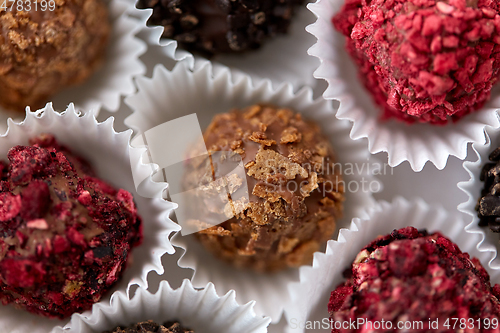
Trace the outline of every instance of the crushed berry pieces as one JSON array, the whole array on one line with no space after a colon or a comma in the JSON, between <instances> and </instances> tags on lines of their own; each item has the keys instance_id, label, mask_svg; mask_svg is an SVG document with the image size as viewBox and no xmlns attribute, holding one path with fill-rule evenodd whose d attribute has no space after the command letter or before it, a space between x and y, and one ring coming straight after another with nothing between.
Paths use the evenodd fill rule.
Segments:
<instances>
[{"instance_id":1,"label":"crushed berry pieces","mask_svg":"<svg viewBox=\"0 0 500 333\"><path fill-rule=\"evenodd\" d=\"M111 331L107 331L102 333L194 333L194 331L183 327L179 322L175 322L173 321L164 323L163 325L158 324L150 320L151 321L140 322L136 324L131 325L125 328L121 327L120 326Z\"/></svg>"},{"instance_id":2,"label":"crushed berry pieces","mask_svg":"<svg viewBox=\"0 0 500 333\"><path fill-rule=\"evenodd\" d=\"M500 147L492 152L489 156L490 163L486 163L483 167L480 174L480 180L484 182L484 186L475 209L478 211L479 223L480 226L488 226L490 230L496 233L500 233L500 155Z\"/></svg>"},{"instance_id":3,"label":"crushed berry pieces","mask_svg":"<svg viewBox=\"0 0 500 333\"><path fill-rule=\"evenodd\" d=\"M429 327L431 321L439 318L439 323L444 323L449 318L461 318L477 320L498 318L500 314L500 285L491 286L489 276L477 258L472 258L466 253L461 252L457 245L439 233L428 234L425 230L419 231L412 227L407 227L378 238L366 246L356 257L349 270L344 274L347 280L336 288L331 294L328 309L332 321L341 323L350 320L356 322L357 318L363 318L373 323L392 322L395 331L399 321L421 321L424 327L414 330L420 332L453 332L457 330L447 328L442 325L437 329ZM333 328L332 332L364 332L361 324L359 329L337 329ZM482 326L476 332L491 332Z\"/></svg>"},{"instance_id":4,"label":"crushed berry pieces","mask_svg":"<svg viewBox=\"0 0 500 333\"><path fill-rule=\"evenodd\" d=\"M421 122L436 124L445 124L451 120L455 121L472 112L481 108L490 97L492 86L498 81L500 66L500 0L481 0L477 1L455 0L440 1L428 0L379 0L375 1L353 0L347 2L340 11L332 20L336 29L346 36L346 47L348 52L359 67L360 77L368 91L372 94L376 103L383 108L383 119L394 118L408 123Z\"/></svg>"},{"instance_id":5,"label":"crushed berry pieces","mask_svg":"<svg viewBox=\"0 0 500 333\"><path fill-rule=\"evenodd\" d=\"M0 300L5 305L11 303L30 312L50 317L65 318L76 312L88 310L118 280L126 266L132 247L139 245L142 239L141 222L131 194L123 189L117 190L95 176L88 163L72 154L66 147L59 145L52 135L44 135L30 140L30 146L17 146L10 149L8 155L9 163L0 162Z\"/></svg>"}]
</instances>

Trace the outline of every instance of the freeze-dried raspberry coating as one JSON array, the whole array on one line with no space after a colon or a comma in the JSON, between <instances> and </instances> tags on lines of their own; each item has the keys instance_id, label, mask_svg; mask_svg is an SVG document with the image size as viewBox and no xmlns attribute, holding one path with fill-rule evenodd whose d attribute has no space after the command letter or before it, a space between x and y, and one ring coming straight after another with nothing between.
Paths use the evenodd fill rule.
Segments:
<instances>
[{"instance_id":1,"label":"freeze-dried raspberry coating","mask_svg":"<svg viewBox=\"0 0 500 333\"><path fill-rule=\"evenodd\" d=\"M54 0L48 1L34 0L14 1L0 2L0 28L0 106L12 110L23 111L27 105L36 110L41 108L52 96L68 86L78 84L89 78L102 62L110 31L107 7L102 0Z\"/></svg>"},{"instance_id":2,"label":"freeze-dried raspberry coating","mask_svg":"<svg viewBox=\"0 0 500 333\"><path fill-rule=\"evenodd\" d=\"M475 209L478 211L479 223L480 226L488 226L490 230L496 233L500 233L500 147L490 153L489 157L490 163L486 163L483 167L480 174L480 180L484 182L484 186L482 190Z\"/></svg>"},{"instance_id":3,"label":"freeze-dried raspberry coating","mask_svg":"<svg viewBox=\"0 0 500 333\"><path fill-rule=\"evenodd\" d=\"M500 0L480 0L476 1L456 0L441 1L427 0L379 0L368 2L360 0L348 0L342 9L333 19L333 24L346 38L347 51L358 65L360 77L377 104L383 108L383 118L395 118L409 123L416 122L424 122L436 124L444 124L451 120L455 121L472 112L481 108L490 97L492 86L498 81L500 64Z\"/></svg>"},{"instance_id":4,"label":"freeze-dried raspberry coating","mask_svg":"<svg viewBox=\"0 0 500 333\"><path fill-rule=\"evenodd\" d=\"M180 323L176 322L167 322L162 325L160 325L150 320L150 321L141 322L136 324L131 325L125 328L121 327L118 327L111 331L107 331L102 333L194 333L194 331L189 329L184 328Z\"/></svg>"},{"instance_id":5,"label":"freeze-dried raspberry coating","mask_svg":"<svg viewBox=\"0 0 500 333\"><path fill-rule=\"evenodd\" d=\"M153 25L159 25L164 27L163 37L175 39L188 49L203 52L208 54L241 52L259 48L267 39L287 32L293 15L298 6L302 4L305 0L160 0L139 0L138 7L143 8L153 8L153 13L147 23Z\"/></svg>"},{"instance_id":6,"label":"freeze-dried raspberry coating","mask_svg":"<svg viewBox=\"0 0 500 333\"><path fill-rule=\"evenodd\" d=\"M469 254L461 252L457 245L439 233L429 234L424 230L419 231L411 226L399 230L395 230L389 235L378 238L370 243L358 254L351 267L343 273L347 281L338 286L331 294L328 309L332 323L352 320L356 322L357 318L363 318L373 323L392 322L392 330L377 330L381 332L404 332L397 329L397 322L422 321L423 327L416 328L411 332L457 332L458 330L443 325L449 318L464 318L469 322L473 320L482 319L481 325L476 321L474 332L494 332L484 325L486 319L500 318L500 285L491 286L489 276L477 258L470 258ZM358 329L337 329L333 327L332 332L362 332L361 324ZM439 319L440 328L429 327L429 317L431 321Z\"/></svg>"},{"instance_id":7,"label":"freeze-dried raspberry coating","mask_svg":"<svg viewBox=\"0 0 500 333\"><path fill-rule=\"evenodd\" d=\"M342 216L344 196L344 183L332 147L316 123L306 120L292 110L268 105L254 105L241 110L234 109L229 112L216 115L204 134L204 141L209 151L228 151L239 154L244 165L250 201L233 200L228 206L239 207L226 213L228 220L221 224L198 232L197 237L206 248L217 256L237 267L248 268L258 271L277 271L310 263L322 244L332 237L338 219ZM199 199L207 198L207 186L203 187L207 176L210 181L214 176L210 167L211 163L209 159L186 172L186 189L199 188ZM205 219L215 207L207 205ZM236 181L230 181L229 188L242 185ZM192 221L202 225L204 221Z\"/></svg>"},{"instance_id":8,"label":"freeze-dried raspberry coating","mask_svg":"<svg viewBox=\"0 0 500 333\"><path fill-rule=\"evenodd\" d=\"M131 194L123 189L117 190L96 177L87 162L71 153L67 148L58 144L52 135L44 135L30 140L31 146L15 146L8 151L9 163L0 162L0 299L4 305L12 303L33 313L51 317L65 318L76 312L87 310L120 278L125 267L132 247L139 245L142 239L142 226Z\"/></svg>"}]
</instances>

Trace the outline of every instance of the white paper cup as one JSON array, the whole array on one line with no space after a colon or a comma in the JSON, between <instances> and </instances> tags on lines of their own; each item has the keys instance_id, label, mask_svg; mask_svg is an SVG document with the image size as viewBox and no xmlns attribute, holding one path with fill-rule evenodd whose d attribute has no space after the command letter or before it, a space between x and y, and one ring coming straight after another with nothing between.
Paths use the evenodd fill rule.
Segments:
<instances>
[{"instance_id":1,"label":"white paper cup","mask_svg":"<svg viewBox=\"0 0 500 333\"><path fill-rule=\"evenodd\" d=\"M126 96L136 91L133 80L135 76L145 74L146 68L139 57L147 51L147 44L135 36L141 30L141 22L127 13L135 10L133 1L123 0L107 0L111 27L111 31L104 61L91 77L81 84L64 90L58 93L51 99L56 109L62 110L66 108L69 103L73 103L77 110L99 110L103 108L110 112L116 112L119 108L122 96Z\"/></svg>"},{"instance_id":2,"label":"white paper cup","mask_svg":"<svg viewBox=\"0 0 500 333\"><path fill-rule=\"evenodd\" d=\"M248 74L255 82L265 79L270 79L274 85L278 86L285 82L291 83L297 89L305 85L312 87L317 83L312 74L319 64L317 59L308 55L307 51L315 42L315 38L305 31L305 27L314 22L314 17L303 4L302 8L298 8L292 20L287 34L281 35L266 39L259 50L251 50L242 54L224 54L216 55L208 59L191 53L182 49L174 39L160 38L163 31L163 26L147 26L147 21L152 13L152 9L142 9L141 20L144 24L142 29L147 31L147 40L149 44L154 46L158 45L162 46L164 55L172 59L179 60L187 59L192 69L202 66L207 62L212 62L215 67L229 67L232 71Z\"/></svg>"},{"instance_id":3,"label":"white paper cup","mask_svg":"<svg viewBox=\"0 0 500 333\"><path fill-rule=\"evenodd\" d=\"M171 120L197 112L202 131L208 126L215 114L226 112L234 108L241 108L262 102L290 108L300 113L306 118L316 121L330 140L338 161L345 167L348 163L366 167L358 173L355 169L352 174L345 172L343 176L346 183L346 199L344 207L344 218L337 222L338 228L348 224L352 218L361 214L362 209L373 205L372 193L360 191L354 192L355 184L359 185L363 180L370 184L376 184L379 190L381 185L370 174L367 166L369 155L364 144L358 141L354 142L349 137L349 122L337 120L330 102L321 99L313 100L311 90L305 88L294 94L292 85L283 85L276 90L268 80L254 86L248 76L240 75L231 76L229 69L219 71L214 75L210 64L191 72L184 63L179 63L171 72L160 66L156 66L152 79L142 78L137 79L138 93L127 98L126 102L134 113L124 121L127 125L140 133ZM253 300L258 301L255 308L256 314L270 316L274 322L279 322L283 308L288 301L287 283L297 280L298 270L292 269L272 275L255 273L234 268L214 257L204 249L194 235L183 236L179 234L171 241L174 245L183 248L186 252L179 262L180 266L194 269L193 286L201 287L212 281L220 294L232 289L236 290L238 303L243 303Z\"/></svg>"},{"instance_id":4,"label":"white paper cup","mask_svg":"<svg viewBox=\"0 0 500 333\"><path fill-rule=\"evenodd\" d=\"M171 233L179 230L179 226L169 219L169 215L174 205L160 198L165 186L149 181L145 183L151 192L157 193L157 199L148 199L140 196L136 193L132 179L132 175L129 154L136 154L140 152L130 147L129 142L132 131L118 133L113 130L113 117L102 123L96 121L94 112L90 111L82 116L76 112L72 104L63 114L53 110L50 103L45 108L35 112L27 112L25 120L21 123L15 123L9 119L8 132L0 137L0 159L7 160L7 150L17 145L27 145L29 139L43 133L53 134L60 143L65 145L74 153L85 158L93 167L97 175L117 188L122 188L130 192L133 196L138 209L138 214L143 218L143 243L133 249L132 254L122 278L111 291L106 294L101 302L107 302L112 292L118 290L128 293L131 285L136 284L148 288L147 276L150 271L155 271L159 274L165 272L161 263L161 256L166 253L174 254L174 249L170 243L168 238ZM14 333L48 333L57 325L64 325L68 320L50 319L21 310L15 309L12 305L0 306L0 331ZM141 169L150 167L142 164L133 167Z\"/></svg>"},{"instance_id":5,"label":"white paper cup","mask_svg":"<svg viewBox=\"0 0 500 333\"><path fill-rule=\"evenodd\" d=\"M218 296L212 283L208 283L204 288L194 288L189 280L184 280L182 286L177 289L172 289L166 280L161 282L159 290L153 295L143 288L139 288L133 298L129 299L125 293L119 291L114 293L109 304L101 303L94 305L91 316L87 317L77 314L72 316L71 329L63 332L74 333L101 333L107 330L111 330L118 326L126 326L143 321L152 320L159 324L169 321L178 321L185 327L201 333L265 333L271 319L256 316L253 310L254 302L239 306L235 299L235 292L231 291L223 296Z\"/></svg>"},{"instance_id":6,"label":"white paper cup","mask_svg":"<svg viewBox=\"0 0 500 333\"><path fill-rule=\"evenodd\" d=\"M500 128L486 129L486 144L473 144L472 147L478 158L475 162L467 161L463 163L465 170L469 173L470 179L459 183L458 186L468 196L468 200L458 206L458 210L466 214L468 219L468 224L465 230L469 233L479 238L477 245L478 250L488 257L488 265L496 269L500 268L500 258L498 258L498 252L500 248L500 234L494 233L487 227L479 227L479 218L475 208L481 195L481 191L484 187L484 182L480 181L480 174L484 164L489 163L489 154L498 147L500 146Z\"/></svg>"},{"instance_id":7,"label":"white paper cup","mask_svg":"<svg viewBox=\"0 0 500 333\"><path fill-rule=\"evenodd\" d=\"M392 203L382 201L375 208L368 210L368 218L353 219L350 228L341 230L338 241L328 241L326 253L316 253L312 267L305 267L300 269L300 282L290 285L291 305L285 311L288 325L285 331L287 333L297 333L304 332L305 321L321 321L325 318L329 318L328 309L328 304L331 292L344 280L342 274L345 269L350 267L352 262L361 249L378 236L389 234L394 230L410 226L420 229L424 228L431 232L439 231L457 245L463 252L467 252L473 257L477 257L481 262L490 275L492 284L500 282L500 271L487 266L489 258L488 254L478 251L476 245L480 238L479 235L472 235L463 230L466 224L461 214L448 212L441 207L433 207L420 200L408 201L398 196ZM320 329L318 330L309 330L306 332L329 332L330 330Z\"/></svg>"},{"instance_id":8,"label":"white paper cup","mask_svg":"<svg viewBox=\"0 0 500 333\"><path fill-rule=\"evenodd\" d=\"M380 121L381 109L373 101L372 97L366 90L360 81L357 68L345 50L345 37L334 29L331 19L344 4L344 0L318 0L313 4L309 4L308 8L317 16L317 22L307 27L308 31L317 38L316 44L309 49L309 53L320 60L321 64L314 74L315 78L327 80L328 87L324 93L324 98L340 101L340 107L336 115L340 119L352 121L351 138L355 140L362 138L367 138L369 142L369 149L372 154L380 152L387 152L390 166L395 166L407 160L414 171L421 171L427 161L431 161L439 170L444 168L450 155L465 159L467 152L467 144L471 142L484 143L483 131L488 126L498 126L499 122L496 111L500 104L500 96L498 89L493 91L491 101L482 109L465 117L458 122L440 126L418 123L409 125L395 120Z\"/></svg>"}]
</instances>

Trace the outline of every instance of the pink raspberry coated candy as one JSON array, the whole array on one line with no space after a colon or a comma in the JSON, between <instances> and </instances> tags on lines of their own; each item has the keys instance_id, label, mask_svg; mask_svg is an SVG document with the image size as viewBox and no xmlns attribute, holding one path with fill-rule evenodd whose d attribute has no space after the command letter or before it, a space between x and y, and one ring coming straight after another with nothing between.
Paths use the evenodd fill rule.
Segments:
<instances>
[{"instance_id":1,"label":"pink raspberry coated candy","mask_svg":"<svg viewBox=\"0 0 500 333\"><path fill-rule=\"evenodd\" d=\"M472 112L481 108L490 97L492 86L498 81L500 65L500 0L448 0L444 1L424 0L347 0L342 9L332 20L336 29L346 36L346 49L358 66L361 79L377 104L383 108L383 118L395 118L409 123L418 122L437 124L445 124L450 120L455 121Z\"/></svg>"},{"instance_id":2,"label":"pink raspberry coated candy","mask_svg":"<svg viewBox=\"0 0 500 333\"><path fill-rule=\"evenodd\" d=\"M460 332L445 326L446 320L451 319L451 328L453 328L453 318L464 318L467 323L473 322L475 330L467 330L463 332L499 332L491 326L493 317L497 320L497 328L500 328L500 285L491 286L489 276L477 258L470 258L469 254L461 252L458 246L439 233L429 234L425 230L419 231L411 226L399 230L395 230L389 235L375 239L358 254L351 267L343 273L347 281L338 286L331 294L328 309L332 323L332 332L370 332L370 325L380 325L382 321L386 322L385 329L377 329L376 332L404 332L396 329L398 322L422 321L422 326L418 327L414 326L412 332ZM359 326L343 328L338 325L348 321L360 322ZM437 320L440 326L434 327L429 324ZM366 320L364 324L358 318Z\"/></svg>"},{"instance_id":3,"label":"pink raspberry coated candy","mask_svg":"<svg viewBox=\"0 0 500 333\"><path fill-rule=\"evenodd\" d=\"M142 225L131 194L123 189L117 190L95 176L87 162L71 153L67 148L58 144L52 135L43 135L30 141L31 146L15 146L8 151L9 163L0 162L0 301L4 304L13 303L17 306L31 312L49 317L65 318L76 312L88 310L121 276L133 247L139 245L142 239Z\"/></svg>"}]
</instances>

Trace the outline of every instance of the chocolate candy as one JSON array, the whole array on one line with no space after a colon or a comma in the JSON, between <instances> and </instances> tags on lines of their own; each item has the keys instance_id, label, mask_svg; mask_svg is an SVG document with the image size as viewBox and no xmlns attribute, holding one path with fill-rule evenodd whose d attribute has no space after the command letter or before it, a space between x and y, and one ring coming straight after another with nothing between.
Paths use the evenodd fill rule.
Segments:
<instances>
[{"instance_id":1,"label":"chocolate candy","mask_svg":"<svg viewBox=\"0 0 500 333\"><path fill-rule=\"evenodd\" d=\"M233 202L233 206L240 208L236 212L226 211L227 221L196 234L201 243L216 256L238 267L262 271L276 271L309 263L322 244L331 237L335 229L337 219L341 218L344 195L344 184L330 144L322 134L318 125L304 119L292 110L268 105L255 105L242 110L236 110L215 116L204 135L206 146L209 151L229 151L240 155L245 169L250 202ZM210 166L210 160L187 171L185 176L186 188L197 188L199 180L204 179ZM241 183L236 181L228 186L238 187ZM206 194L200 191L200 198Z\"/></svg>"},{"instance_id":2,"label":"chocolate candy","mask_svg":"<svg viewBox=\"0 0 500 333\"><path fill-rule=\"evenodd\" d=\"M376 239L369 244L358 254L350 268L343 273L347 281L340 285L332 292L328 306L333 332L355 332L376 327L378 331L403 331L403 327L397 327L398 323L409 323L421 322L419 327L413 326L409 331L430 332L446 332L459 330L451 326L444 326L447 319L452 324L453 318L463 318L466 323L475 322L474 330L478 332L487 332L493 319L498 320L500 313L500 285L491 286L489 275L478 260L460 251L457 245L439 233L428 234L425 230L419 231L411 226L399 230L395 230L390 234ZM378 326L365 326L360 324L353 329L348 325L341 326L346 322L364 323L362 322ZM432 326L437 319L439 325ZM380 327L385 321L384 328Z\"/></svg>"},{"instance_id":3,"label":"chocolate candy","mask_svg":"<svg viewBox=\"0 0 500 333\"><path fill-rule=\"evenodd\" d=\"M4 305L12 303L31 312L49 317L66 318L73 313L87 310L109 290L120 277L125 269L132 247L139 245L142 239L142 226L131 194L123 189L117 190L95 176L88 163L57 143L52 135L44 135L30 140L31 146L17 146L10 149L8 155L9 163L0 162L0 299Z\"/></svg>"},{"instance_id":4,"label":"chocolate candy","mask_svg":"<svg viewBox=\"0 0 500 333\"><path fill-rule=\"evenodd\" d=\"M209 54L241 52L259 48L265 40L276 35L286 33L290 24L290 20L297 6L305 1L302 0L156 0L139 0L138 8L153 8L153 13L148 22L149 25L159 25L164 27L163 37L177 40L186 48L193 51L197 51Z\"/></svg>"}]
</instances>

